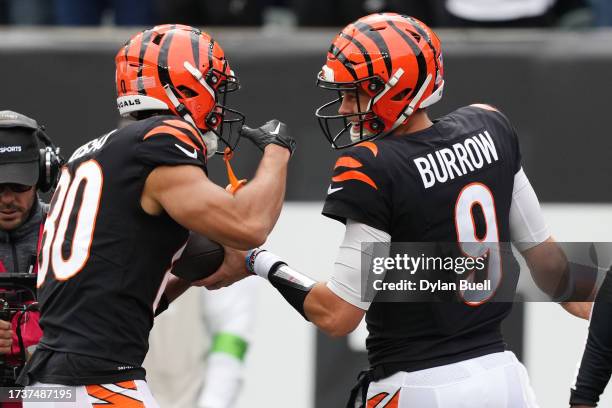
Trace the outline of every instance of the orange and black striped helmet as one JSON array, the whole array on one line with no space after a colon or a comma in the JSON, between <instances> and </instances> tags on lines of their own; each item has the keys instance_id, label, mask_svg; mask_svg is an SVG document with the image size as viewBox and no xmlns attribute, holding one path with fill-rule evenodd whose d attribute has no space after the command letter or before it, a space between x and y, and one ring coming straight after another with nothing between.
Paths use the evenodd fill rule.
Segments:
<instances>
[{"instance_id":1,"label":"orange and black striped helmet","mask_svg":"<svg viewBox=\"0 0 612 408\"><path fill-rule=\"evenodd\" d=\"M202 131L205 140L212 135L207 132L212 132L233 149L239 138L233 135L232 125L236 124L239 129L245 117L239 112L229 108L225 105L227 93L237 90L239 86L238 81L230 67L223 50L208 34L190 26L174 24L166 24L142 31L131 38L119 51L116 56L116 74L117 102L119 111L122 116L142 111L169 111L185 119ZM214 145L216 151L216 139Z\"/></svg>"},{"instance_id":2,"label":"orange and black striped helmet","mask_svg":"<svg viewBox=\"0 0 612 408\"><path fill-rule=\"evenodd\" d=\"M433 104L441 99L444 87L441 45L439 38L427 25L414 18L394 13L380 13L363 17L344 28L334 39L328 52L327 60L318 76L317 86L338 92L338 98L319 107L316 112L323 132L334 148L346 147L387 134L407 122L415 111ZM354 92L357 100L359 92L363 92L370 97L367 107L358 105L358 113L341 115L338 111L346 92ZM351 138L345 143L347 134Z\"/></svg>"}]
</instances>

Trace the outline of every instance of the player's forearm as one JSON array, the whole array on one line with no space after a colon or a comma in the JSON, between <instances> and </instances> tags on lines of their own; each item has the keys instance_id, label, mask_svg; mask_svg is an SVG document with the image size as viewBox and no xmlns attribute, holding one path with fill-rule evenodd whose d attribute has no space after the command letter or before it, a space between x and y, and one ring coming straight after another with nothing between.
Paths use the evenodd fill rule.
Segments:
<instances>
[{"instance_id":1,"label":"player's forearm","mask_svg":"<svg viewBox=\"0 0 612 408\"><path fill-rule=\"evenodd\" d=\"M251 225L260 242L256 246L263 243L274 226L280 214L285 193L287 172L287 166L290 155L288 149L272 144L267 146L254 179L236 193L236 203L243 222L247 225Z\"/></svg>"},{"instance_id":2,"label":"player's forearm","mask_svg":"<svg viewBox=\"0 0 612 408\"><path fill-rule=\"evenodd\" d=\"M529 267L534 280L540 289L554 300L560 302L567 301L569 306L566 310L579 317L585 318L583 314L573 313L584 307L578 307L570 301L589 302L593 300L598 274L597 268L582 265L569 261L563 249L551 236L547 240L527 250L522 253Z\"/></svg>"},{"instance_id":3,"label":"player's forearm","mask_svg":"<svg viewBox=\"0 0 612 408\"><path fill-rule=\"evenodd\" d=\"M551 236L547 240L537 245L522 252L534 280L538 287L546 294L554 298L564 293L570 284L569 277L568 261L563 251Z\"/></svg>"},{"instance_id":4,"label":"player's forearm","mask_svg":"<svg viewBox=\"0 0 612 408\"><path fill-rule=\"evenodd\" d=\"M340 337L348 335L355 328L349 320L341 318L341 314L338 311L338 301L335 296L327 287L325 283L319 282L312 289L304 301L304 310L308 319L321 330L330 336L335 337Z\"/></svg>"},{"instance_id":5,"label":"player's forearm","mask_svg":"<svg viewBox=\"0 0 612 408\"><path fill-rule=\"evenodd\" d=\"M363 317L364 311L343 300L329 289L325 283L317 282L305 275L292 269L277 256L265 250L255 249L248 254L247 261L247 269L252 272L268 280L281 294L293 308L327 334L337 337L346 335L355 329Z\"/></svg>"}]
</instances>

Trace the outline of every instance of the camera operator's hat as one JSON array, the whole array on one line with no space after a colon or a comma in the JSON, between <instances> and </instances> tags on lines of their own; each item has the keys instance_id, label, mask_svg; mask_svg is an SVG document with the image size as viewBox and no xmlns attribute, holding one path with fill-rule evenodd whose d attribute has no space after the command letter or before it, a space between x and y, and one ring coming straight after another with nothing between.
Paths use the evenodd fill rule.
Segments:
<instances>
[{"instance_id":1,"label":"camera operator's hat","mask_svg":"<svg viewBox=\"0 0 612 408\"><path fill-rule=\"evenodd\" d=\"M14 183L33 186L37 183L39 175L40 148L36 134L39 127L36 121L24 115L11 111L0 111L0 183Z\"/></svg>"}]
</instances>

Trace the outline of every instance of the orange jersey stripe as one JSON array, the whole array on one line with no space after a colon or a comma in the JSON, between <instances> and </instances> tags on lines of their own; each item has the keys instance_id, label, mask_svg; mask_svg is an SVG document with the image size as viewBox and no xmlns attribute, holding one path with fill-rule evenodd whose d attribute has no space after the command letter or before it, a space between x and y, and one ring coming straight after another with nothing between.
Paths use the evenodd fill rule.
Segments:
<instances>
[{"instance_id":1,"label":"orange jersey stripe","mask_svg":"<svg viewBox=\"0 0 612 408\"><path fill-rule=\"evenodd\" d=\"M343 156L338 159L334 167L334 169L341 167L353 168L357 168L362 167L362 163L355 159L350 157Z\"/></svg>"},{"instance_id":2,"label":"orange jersey stripe","mask_svg":"<svg viewBox=\"0 0 612 408\"><path fill-rule=\"evenodd\" d=\"M105 407L128 408L146 408L143 402L123 394L117 393L106 388L100 385L86 385L86 389L89 396L96 399L105 402L92 402L92 407ZM115 384L116 385L122 384L127 385L121 388L136 389L136 385L133 380ZM125 383L132 383L129 385Z\"/></svg>"},{"instance_id":3,"label":"orange jersey stripe","mask_svg":"<svg viewBox=\"0 0 612 408\"><path fill-rule=\"evenodd\" d=\"M367 404L367 408L376 408L379 403L390 394L383 392L374 396L368 400Z\"/></svg>"},{"instance_id":4,"label":"orange jersey stripe","mask_svg":"<svg viewBox=\"0 0 612 408\"><path fill-rule=\"evenodd\" d=\"M191 125L185 122L178 120L165 120L164 123L165 123L172 126L181 128L186 130L190 132L201 145L203 149L204 148L205 148L200 135L198 131Z\"/></svg>"},{"instance_id":5,"label":"orange jersey stripe","mask_svg":"<svg viewBox=\"0 0 612 408\"><path fill-rule=\"evenodd\" d=\"M392 399L385 405L385 408L398 408L399 406L400 389L394 395Z\"/></svg>"},{"instance_id":6,"label":"orange jersey stripe","mask_svg":"<svg viewBox=\"0 0 612 408\"><path fill-rule=\"evenodd\" d=\"M196 146L192 140L186 135L178 129L168 126L157 126L146 134L143 139L144 140L152 136L160 134L169 134L175 137L181 141L197 149L197 150L201 150L201 148Z\"/></svg>"},{"instance_id":7,"label":"orange jersey stripe","mask_svg":"<svg viewBox=\"0 0 612 408\"><path fill-rule=\"evenodd\" d=\"M377 145L372 142L363 142L358 144L355 146L364 147L370 150L373 154L376 157L378 153L378 149Z\"/></svg>"},{"instance_id":8,"label":"orange jersey stripe","mask_svg":"<svg viewBox=\"0 0 612 408\"><path fill-rule=\"evenodd\" d=\"M349 180L357 180L365 183L377 190L378 188L376 184L370 177L363 173L359 171L355 170L350 170L333 177L331 181L338 182Z\"/></svg>"},{"instance_id":9,"label":"orange jersey stripe","mask_svg":"<svg viewBox=\"0 0 612 408\"><path fill-rule=\"evenodd\" d=\"M197 136L196 130L195 130L193 126L185 122L178 120L164 120L163 123L176 127L182 128L189 131L195 136Z\"/></svg>"},{"instance_id":10,"label":"orange jersey stripe","mask_svg":"<svg viewBox=\"0 0 612 408\"><path fill-rule=\"evenodd\" d=\"M127 381L126 381L115 383L116 386L123 388L134 390L138 389L134 380L129 380Z\"/></svg>"}]
</instances>

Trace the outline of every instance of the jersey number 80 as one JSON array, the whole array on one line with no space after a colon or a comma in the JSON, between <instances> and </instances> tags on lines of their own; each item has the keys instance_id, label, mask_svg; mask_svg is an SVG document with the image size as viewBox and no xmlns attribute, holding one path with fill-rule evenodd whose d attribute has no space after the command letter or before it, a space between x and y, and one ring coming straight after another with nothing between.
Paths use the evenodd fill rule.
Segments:
<instances>
[{"instance_id":1,"label":"jersey number 80","mask_svg":"<svg viewBox=\"0 0 612 408\"><path fill-rule=\"evenodd\" d=\"M81 271L89 258L101 196L103 183L103 176L101 167L94 159L79 164L73 178L68 168L64 167L51 203L51 208L44 225L38 262L39 266L37 281L37 288L43 284L48 270L51 265L56 279L62 281L69 279ZM72 232L71 237L66 236L70 226ZM80 196L80 201L77 206L77 197Z\"/></svg>"}]
</instances>

